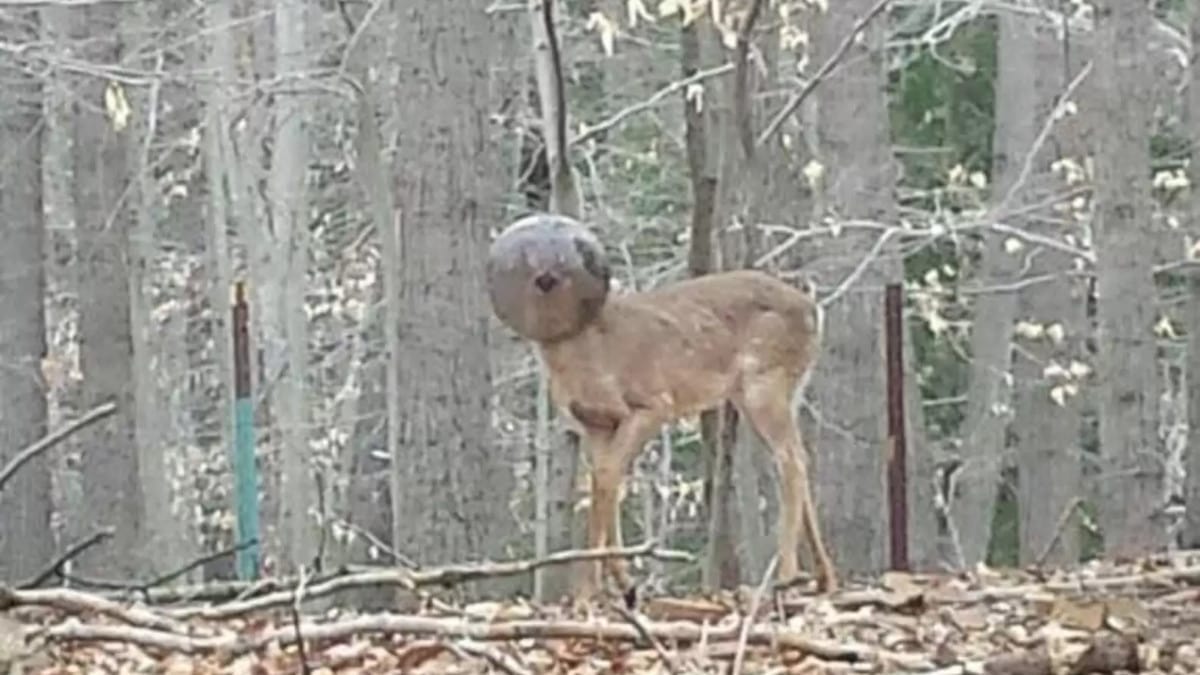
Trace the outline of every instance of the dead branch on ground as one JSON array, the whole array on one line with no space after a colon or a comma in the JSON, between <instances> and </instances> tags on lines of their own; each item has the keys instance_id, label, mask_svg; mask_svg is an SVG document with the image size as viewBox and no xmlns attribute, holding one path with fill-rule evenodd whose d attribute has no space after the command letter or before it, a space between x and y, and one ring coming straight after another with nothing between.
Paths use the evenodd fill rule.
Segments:
<instances>
[{"instance_id":1,"label":"dead branch on ground","mask_svg":"<svg viewBox=\"0 0 1200 675\"><path fill-rule=\"evenodd\" d=\"M542 558L511 561L456 564L413 572L395 568L362 571L334 577L321 583L310 585L305 595L306 599L315 599L346 590L377 586L395 586L411 591L430 586L450 586L476 580L520 575L548 566L616 557L625 558L645 556L664 561L687 562L692 560L692 556L684 552L657 548L657 543L652 540L633 547L562 551ZM292 590L285 589L241 601L220 605L176 610L173 615L183 618L225 619L284 605L292 601Z\"/></svg>"},{"instance_id":2,"label":"dead branch on ground","mask_svg":"<svg viewBox=\"0 0 1200 675\"><path fill-rule=\"evenodd\" d=\"M132 626L162 631L181 633L187 632L186 626L179 621L142 607L127 607L115 601L96 595L67 588L24 590L12 589L0 586L0 612L17 607L36 606L51 608L73 614L100 614Z\"/></svg>"}]
</instances>

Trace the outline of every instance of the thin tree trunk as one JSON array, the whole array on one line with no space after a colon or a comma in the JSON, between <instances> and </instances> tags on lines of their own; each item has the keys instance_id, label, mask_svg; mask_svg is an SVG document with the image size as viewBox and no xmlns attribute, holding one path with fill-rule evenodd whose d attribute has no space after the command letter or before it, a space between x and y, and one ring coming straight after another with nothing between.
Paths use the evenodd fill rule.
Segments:
<instances>
[{"instance_id":1,"label":"thin tree trunk","mask_svg":"<svg viewBox=\"0 0 1200 675\"><path fill-rule=\"evenodd\" d=\"M1182 546L1189 548L1200 548L1200 270L1192 269L1188 281L1188 303L1189 325L1186 369L1188 425L1185 489L1186 514L1182 535ZM1186 112L1191 131L1192 158L1189 168L1191 190L1190 215L1191 221L1189 229L1195 239L1200 241L1200 190L1195 186L1200 186L1200 3L1192 3L1190 23L1191 49L1191 63L1186 102Z\"/></svg>"},{"instance_id":2,"label":"thin tree trunk","mask_svg":"<svg viewBox=\"0 0 1200 675\"><path fill-rule=\"evenodd\" d=\"M233 160L228 136L229 92L236 74L231 34L232 0L214 0L207 4L207 25L211 38L208 60L209 68L215 81L208 88L205 115L205 161L209 201L206 255L204 264L211 314L208 329L213 341L213 355L220 385L216 398L218 427L215 431L225 458L233 452L233 399L234 391L233 354L230 330L232 276L229 240L230 224L235 213L231 203L234 191L228 164ZM218 564L232 576L233 557L225 557L208 566L206 577L216 573ZM230 503L227 507L236 513L236 505Z\"/></svg>"},{"instance_id":3,"label":"thin tree trunk","mask_svg":"<svg viewBox=\"0 0 1200 675\"><path fill-rule=\"evenodd\" d=\"M128 186L131 128L120 124L122 101L129 101L121 85L96 78L83 80L81 101L110 103L98 112L82 102L76 103L74 124L75 192L76 221L79 225L80 366L83 373L83 404L89 407L113 400L119 412L80 434L82 488L81 512L73 517L96 527L114 527L114 537L104 546L91 549L76 559L77 571L86 576L137 578L144 567L139 545L144 519L144 497L141 490L139 456L135 431L136 415L128 260L131 217L123 197ZM84 56L94 63L114 63L120 60L121 7L99 5L86 7L76 33L95 41Z\"/></svg>"},{"instance_id":4,"label":"thin tree trunk","mask_svg":"<svg viewBox=\"0 0 1200 675\"><path fill-rule=\"evenodd\" d=\"M41 82L31 74L36 66L8 57L0 66L0 153L0 231L4 243L0 247L0 349L0 466L45 433L47 424L47 393L41 373L42 359L47 355L45 313L46 282L43 260L44 215L42 197L42 153L43 95ZM0 583L27 578L47 562L54 549L51 525L51 459L44 454L26 465L0 495L0 575ZM38 12L9 10L13 15L0 19L0 39L16 46L38 40Z\"/></svg>"},{"instance_id":5,"label":"thin tree trunk","mask_svg":"<svg viewBox=\"0 0 1200 675\"><path fill-rule=\"evenodd\" d=\"M1097 494L1104 496L1099 506L1107 553L1116 556L1140 555L1158 549L1164 541L1165 524L1154 516L1162 503L1163 465L1157 433L1159 388L1154 331L1156 289L1152 271L1153 235L1149 156L1152 127L1147 101L1147 77L1144 51L1151 15L1146 3L1121 0L1102 0L1096 4L1097 36L1093 102L1090 107L1095 123L1095 204L1094 237L1097 253L1097 319L1099 336L1100 439L1103 473Z\"/></svg>"},{"instance_id":6,"label":"thin tree trunk","mask_svg":"<svg viewBox=\"0 0 1200 675\"><path fill-rule=\"evenodd\" d=\"M283 441L281 498L279 525L283 534L282 569L287 570L312 563L318 554L318 524L311 512L317 500L308 434L309 407L307 399L308 337L305 304L309 250L307 193L305 183L308 149L305 107L294 94L281 92L276 95L275 126L276 135L271 166L270 189L272 220L275 230L274 255L279 255L274 271L278 276L286 354L278 384L278 419ZM277 76L286 81L298 77L306 63L306 4L301 0L277 0L275 12L275 55Z\"/></svg>"},{"instance_id":7,"label":"thin tree trunk","mask_svg":"<svg viewBox=\"0 0 1200 675\"><path fill-rule=\"evenodd\" d=\"M1023 255L1006 248L1008 237L995 232L985 234L980 282L984 289L976 301L971 338L971 372L962 448L963 456L950 512L962 546L963 563L970 568L986 560L1001 467L1006 463L1006 431L1012 415L1011 335L1016 316L1017 300L1016 292L993 292L986 289L1012 282L1020 271ZM1007 12L1000 14L997 53L997 68L992 201L1008 210L1023 203L1030 186L1015 184L1035 138L1036 91L1033 84L1037 69L1034 32L1040 19ZM997 215L1006 223L1015 224L1004 212Z\"/></svg>"}]
</instances>

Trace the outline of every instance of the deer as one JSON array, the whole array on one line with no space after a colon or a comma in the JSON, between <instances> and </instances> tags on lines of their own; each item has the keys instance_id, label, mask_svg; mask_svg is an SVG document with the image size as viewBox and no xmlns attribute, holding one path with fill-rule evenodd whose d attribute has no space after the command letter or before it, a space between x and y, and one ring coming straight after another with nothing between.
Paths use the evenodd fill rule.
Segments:
<instances>
[{"instance_id":1,"label":"deer","mask_svg":"<svg viewBox=\"0 0 1200 675\"><path fill-rule=\"evenodd\" d=\"M762 271L749 269L718 272L678 281L648 290L611 294L611 271L598 238L580 222L559 214L536 213L515 221L493 241L487 265L488 286L493 308L503 323L534 343L547 370L551 400L569 428L575 431L590 463L590 501L586 530L587 548L620 546L619 499L621 485L635 458L662 426L730 402L770 449L779 471L780 516L777 525L777 581L786 586L800 578L797 544L803 539L813 557L818 592L831 593L839 588L837 573L825 546L809 484L807 453L795 412L818 357L824 326L824 313L812 294ZM577 600L595 596L607 572L631 604L636 591L623 558L589 562L572 587Z\"/></svg>"}]
</instances>

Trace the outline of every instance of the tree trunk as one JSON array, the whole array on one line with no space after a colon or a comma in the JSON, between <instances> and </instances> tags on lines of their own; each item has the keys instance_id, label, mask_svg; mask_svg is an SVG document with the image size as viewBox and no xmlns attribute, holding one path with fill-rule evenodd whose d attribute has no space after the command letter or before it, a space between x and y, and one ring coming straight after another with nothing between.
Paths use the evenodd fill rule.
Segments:
<instances>
[{"instance_id":1,"label":"tree trunk","mask_svg":"<svg viewBox=\"0 0 1200 675\"><path fill-rule=\"evenodd\" d=\"M882 317L884 284L902 279L902 264L893 245L883 244L878 259L869 262L837 299L829 300L832 291L846 283L876 242L877 233L851 229L819 245L819 256L808 269L822 288L827 313L824 346L807 393L815 413L806 442L814 461L814 496L835 562L844 575L874 572L884 567L888 542L884 453L886 444ZM818 213L837 219L862 219L882 223L895 223L894 186L895 172L889 139L882 23L873 22L847 52L835 76L822 84L817 103L818 159L824 168ZM849 0L831 4L816 33L813 64L823 63L873 3L868 0Z\"/></svg>"},{"instance_id":2,"label":"tree trunk","mask_svg":"<svg viewBox=\"0 0 1200 675\"><path fill-rule=\"evenodd\" d=\"M961 545L964 565L971 567L986 560L1000 472L1007 454L1006 431L1012 415L1011 335L1016 313L1017 295L1015 291L997 292L990 289L1013 282L1021 267L1022 255L1006 250L1007 236L997 233L985 233L980 278L983 289L976 302L971 337L971 368L967 410L963 431L962 460L952 504L952 515ZM1036 110L1034 32L1041 19L1004 11L999 17L993 169L993 203L1007 212L1025 202L1028 184L1015 184L1036 135L1034 114ZM1010 224L1018 225L1020 221L1001 211L996 218ZM1015 189L1011 199L1005 199Z\"/></svg>"},{"instance_id":3,"label":"tree trunk","mask_svg":"<svg viewBox=\"0 0 1200 675\"><path fill-rule=\"evenodd\" d=\"M0 467L45 433L47 424L47 392L41 372L42 360L46 355L46 328L44 308L46 285L43 264L44 218L42 196L42 85L33 74L35 66L9 56L0 66L0 81L6 83L0 95L0 146L6 159L0 164L0 229L4 243L0 248L0 346L0 436ZM51 529L51 459L44 454L23 467L20 474L0 494L0 557L0 582L21 580L35 573L50 557L55 547ZM38 40L38 12L9 10L13 15L0 19L0 39L16 46Z\"/></svg>"},{"instance_id":4,"label":"tree trunk","mask_svg":"<svg viewBox=\"0 0 1200 675\"><path fill-rule=\"evenodd\" d=\"M1116 556L1140 555L1157 549L1164 541L1164 522L1154 517L1162 501L1163 468L1157 431L1159 389L1155 337L1155 286L1152 269L1153 235L1149 166L1151 119L1146 101L1148 73L1143 65L1151 15L1146 3L1121 0L1103 0L1096 5L1097 35L1093 102L1090 107L1095 123L1095 204L1094 237L1097 254L1097 299L1100 442L1103 470L1097 494L1103 495L1099 508L1107 553Z\"/></svg>"},{"instance_id":5,"label":"tree trunk","mask_svg":"<svg viewBox=\"0 0 1200 675\"><path fill-rule=\"evenodd\" d=\"M1076 265L1071 255L1036 247L1023 247L1019 255L1028 255L1026 277L1047 280L1020 290L1019 318L1045 328L1045 334L1037 336L1018 335L1014 368L1016 387L1014 400L1015 418L1023 423L1010 429L1018 469L1019 559L1021 563L1073 564L1079 559L1079 514L1073 510L1082 494L1082 410L1085 397L1077 394L1085 375L1080 366L1090 363L1085 344L1089 329L1086 319L1087 282L1068 273ZM1036 70L1035 84L1038 127L1047 123L1062 96L1083 65L1086 43L1076 39L1068 49L1048 30L1043 30L1029 48L1035 52ZM1080 116L1068 115L1058 120L1028 182L1038 190L1030 195L1036 202L1072 188L1050 177L1047 170L1056 159L1080 160L1090 150L1083 141ZM1024 225L1026 230L1049 237L1071 234L1082 240L1082 228L1044 223L1032 219ZM1071 99L1078 104L1080 96L1075 94Z\"/></svg>"},{"instance_id":6,"label":"tree trunk","mask_svg":"<svg viewBox=\"0 0 1200 675\"><path fill-rule=\"evenodd\" d=\"M216 81L209 87L205 112L205 168L208 185L207 237L204 276L207 281L211 317L207 329L213 341L212 353L220 384L216 398L218 426L215 431L223 457L230 457L233 450L233 417L234 379L230 316L231 312L232 265L229 241L230 225L236 215L231 203L234 196L229 166L234 161L228 136L229 92L236 75L230 25L233 0L214 0L207 4L206 28L212 33L207 65ZM233 576L235 557L227 556L206 566L206 577L210 578L220 572ZM236 514L236 503L222 504Z\"/></svg>"},{"instance_id":7,"label":"tree trunk","mask_svg":"<svg viewBox=\"0 0 1200 675\"><path fill-rule=\"evenodd\" d=\"M509 507L514 485L512 460L494 447L490 432L489 311L481 268L485 258L489 229L498 219L499 175L488 135L488 67L495 45L490 18L475 4L446 2L407 7L400 18L396 42L398 61L408 65L394 104L403 125L399 130L399 146L406 149L404 161L396 166L396 201L401 213L399 314L401 353L391 367L400 368L402 425L393 455L394 544L425 563L503 555L516 526Z\"/></svg>"},{"instance_id":8,"label":"tree trunk","mask_svg":"<svg viewBox=\"0 0 1200 675\"><path fill-rule=\"evenodd\" d=\"M144 519L144 499L141 492L139 457L135 433L134 350L130 319L129 268L128 262L131 214L122 199L129 182L130 126L121 126L120 101L129 99L121 86L96 77L81 82L82 102L76 103L74 120L75 204L79 235L78 293L79 297L80 366L83 374L83 405L87 408L110 401L117 403L117 413L78 435L83 483L81 512L73 516L81 522L79 534L93 527L114 527L114 537L103 546L93 548L76 559L76 569L81 575L108 578L136 578L143 566L138 545ZM121 15L119 7L100 5L83 8L83 21L75 27L94 43L83 57L94 63L119 63ZM106 95L111 103L109 114L91 107L106 104Z\"/></svg>"},{"instance_id":9,"label":"tree trunk","mask_svg":"<svg viewBox=\"0 0 1200 675\"><path fill-rule=\"evenodd\" d=\"M274 153L272 158L270 180L271 218L275 234L272 257L278 256L274 268L277 278L286 356L278 383L278 421L282 436L282 472L279 526L282 534L281 570L286 571L313 563L318 552L318 524L312 512L318 502L308 435L309 406L307 399L308 349L307 314L305 308L309 248L307 192L305 186L308 149L305 106L294 94L279 92L276 96ZM277 76L284 80L298 77L306 66L306 6L303 0L277 0L275 12L275 61Z\"/></svg>"},{"instance_id":10,"label":"tree trunk","mask_svg":"<svg viewBox=\"0 0 1200 675\"><path fill-rule=\"evenodd\" d=\"M1200 269L1191 269L1188 281L1188 308L1189 320L1186 371L1188 429L1185 486L1185 520L1182 535L1182 546L1186 548L1200 548ZM1190 28L1192 58L1186 100L1186 113L1191 132L1192 161L1189 166L1191 190L1190 215L1191 222L1189 229L1194 239L1200 240L1200 190L1195 186L1200 186L1200 3L1194 3L1191 9Z\"/></svg>"}]
</instances>

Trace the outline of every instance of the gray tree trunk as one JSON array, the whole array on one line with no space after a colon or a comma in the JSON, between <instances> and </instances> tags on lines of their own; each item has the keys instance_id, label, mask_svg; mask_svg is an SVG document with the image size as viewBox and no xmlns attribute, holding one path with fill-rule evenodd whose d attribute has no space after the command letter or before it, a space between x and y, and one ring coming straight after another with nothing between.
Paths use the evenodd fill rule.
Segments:
<instances>
[{"instance_id":1,"label":"gray tree trunk","mask_svg":"<svg viewBox=\"0 0 1200 675\"><path fill-rule=\"evenodd\" d=\"M40 368L46 351L44 299L46 288L43 260L44 215L42 197L42 141L43 99L41 82L31 74L36 66L8 56L0 65L0 156L0 237L0 335L0 467L45 433L47 424L47 393ZM55 547L51 526L51 458L44 455L25 465L0 495L0 583L25 579L48 561ZM9 10L11 16L0 19L0 39L16 46L38 40L38 12Z\"/></svg>"},{"instance_id":2,"label":"gray tree trunk","mask_svg":"<svg viewBox=\"0 0 1200 675\"><path fill-rule=\"evenodd\" d=\"M1189 320L1186 371L1188 431L1186 456L1185 497L1186 514L1182 535L1182 547L1200 548L1200 270L1192 269L1188 282L1188 308ZM1194 187L1200 185L1200 63L1196 57L1200 55L1200 3L1194 3L1191 9L1190 28L1192 59L1187 91L1186 106L1187 119L1191 129L1191 142L1193 157L1189 167L1189 176L1191 185L1190 222L1189 230L1194 238L1200 235L1200 190Z\"/></svg>"},{"instance_id":3,"label":"gray tree trunk","mask_svg":"<svg viewBox=\"0 0 1200 675\"><path fill-rule=\"evenodd\" d=\"M425 563L503 554L516 528L509 505L514 484L512 459L497 450L490 435L489 311L481 270L486 254L488 229L499 220L499 175L488 135L489 63L496 46L490 19L479 6L468 3L432 3L405 9L396 34L397 59L408 66L394 102L402 125L397 132L406 157L396 165L396 203L401 212L399 321L402 350L392 367L400 369L402 426L393 455L394 544Z\"/></svg>"},{"instance_id":4,"label":"gray tree trunk","mask_svg":"<svg viewBox=\"0 0 1200 675\"><path fill-rule=\"evenodd\" d=\"M1159 388L1155 338L1155 285L1152 271L1153 235L1149 153L1152 124L1147 102L1148 87L1144 48L1152 15L1145 3L1120 0L1102 0L1096 4L1097 35L1093 101L1089 107L1095 124L1095 202L1094 239L1097 252L1097 300L1100 443L1103 466L1097 494L1102 496L1098 505L1107 553L1116 556L1140 555L1157 549L1164 541L1164 522L1154 517L1163 500L1162 489L1164 471L1157 432Z\"/></svg>"},{"instance_id":5,"label":"gray tree trunk","mask_svg":"<svg viewBox=\"0 0 1200 675\"><path fill-rule=\"evenodd\" d=\"M129 165L132 130L128 125L118 130L104 111L91 107L105 100L106 80L88 77L80 83L81 96L74 109L75 213L79 236L78 292L79 296L80 367L83 374L83 406L90 407L113 400L119 412L80 434L82 489L81 512L73 515L82 531L94 527L114 527L114 538L78 557L76 571L89 576L137 578L143 566L139 546L144 517L144 498L141 490L139 456L135 432L135 400L128 257L131 213L122 198L129 185ZM121 10L114 6L98 5L82 9L83 20L74 27L91 43L83 57L95 63L118 62ZM119 85L111 84L114 98L120 92Z\"/></svg>"},{"instance_id":6,"label":"gray tree trunk","mask_svg":"<svg viewBox=\"0 0 1200 675\"><path fill-rule=\"evenodd\" d=\"M309 408L307 399L308 349L307 315L305 308L309 247L306 175L308 148L305 106L297 95L281 92L276 95L275 128L276 134L270 174L270 205L275 236L272 255L280 309L286 354L277 386L278 400L277 417L283 440L279 527L281 536L281 568L286 570L309 564L318 555L319 527L316 514L310 513L318 504L308 432ZM277 0L275 11L275 61L277 76L285 81L297 78L306 66L306 3L301 0Z\"/></svg>"},{"instance_id":7,"label":"gray tree trunk","mask_svg":"<svg viewBox=\"0 0 1200 675\"><path fill-rule=\"evenodd\" d=\"M1017 384L1014 401L1015 418L1022 423L1009 428L1018 471L1019 555L1020 563L1072 564L1078 560L1080 543L1079 514L1074 508L1082 494L1082 411L1086 397L1078 393L1086 380L1081 366L1092 368L1085 344L1090 329L1086 320L1087 282L1070 274L1076 262L1067 254L1038 247L1024 247L1019 255L1025 256L1027 278L1046 280L1020 290L1019 318L1046 328L1042 337L1017 336L1014 370ZM1030 48L1036 55L1036 116L1039 127L1046 124L1054 108L1083 65L1088 45L1076 39L1068 50L1044 27ZM1035 166L1041 168L1030 175L1031 196L1038 201L1071 188L1047 174L1047 169L1055 159L1075 159L1085 156L1089 149L1083 141L1081 117L1072 115L1059 119ZM1070 233L1082 240L1082 228L1043 223L1032 219L1023 225L1029 231L1051 237ZM1075 93L1071 100L1080 105L1080 94Z\"/></svg>"},{"instance_id":8,"label":"gray tree trunk","mask_svg":"<svg viewBox=\"0 0 1200 675\"><path fill-rule=\"evenodd\" d=\"M812 418L805 440L814 461L813 482L818 511L833 557L843 576L877 571L885 566L888 541L885 472L886 421L882 318L884 284L901 279L902 267L893 245L883 244L878 258L863 268L858 279L827 307L825 345L808 389ZM817 213L837 220L862 219L883 223L896 222L893 195L895 172L889 139L882 23L874 22L850 48L835 76L823 83L817 100L818 159L825 169ZM819 255L807 269L824 291L822 300L844 283L876 244L877 233L850 229L820 245ZM868 0L851 0L831 4L816 33L813 63L823 63L873 3Z\"/></svg>"},{"instance_id":9,"label":"gray tree trunk","mask_svg":"<svg viewBox=\"0 0 1200 675\"><path fill-rule=\"evenodd\" d=\"M1013 282L1021 268L1022 254L1005 250L1007 236L990 232L985 235L980 279L984 290L976 302L971 337L971 368L967 410L963 431L962 461L950 511L959 534L964 565L973 566L986 560L1000 471L1007 458L1006 430L1012 417L1011 337L1017 306L1016 291L997 292L988 289ZM1029 185L1015 185L1036 134L1036 109L1034 33L1041 19L1004 11L999 15L995 124L993 147L993 201L1007 212L1024 203ZM1018 226L1021 221L998 212L997 219ZM1011 189L1019 190L1004 202Z\"/></svg>"},{"instance_id":10,"label":"gray tree trunk","mask_svg":"<svg viewBox=\"0 0 1200 675\"><path fill-rule=\"evenodd\" d=\"M229 90L235 77L233 42L231 38L232 0L214 0L207 4L206 28L211 32L211 42L207 60L211 75L215 80L208 88L205 112L205 167L208 184L207 241L204 274L208 281L211 318L208 329L213 339L213 354L220 384L216 398L218 427L215 431L223 457L230 457L233 450L233 409L234 385L232 341L230 337L231 296L232 278L229 240L230 224L235 214L231 201L234 195L228 164L234 160L228 135ZM226 557L208 567L215 573L219 566L232 575L233 557ZM224 505L236 513L236 503Z\"/></svg>"}]
</instances>

